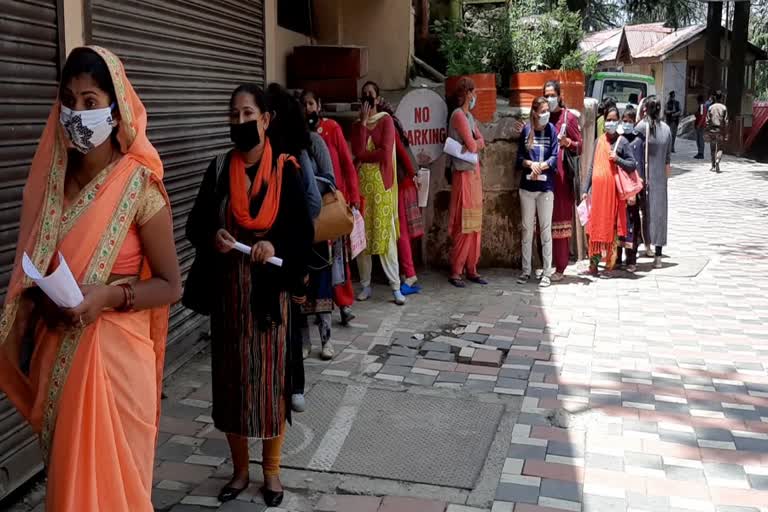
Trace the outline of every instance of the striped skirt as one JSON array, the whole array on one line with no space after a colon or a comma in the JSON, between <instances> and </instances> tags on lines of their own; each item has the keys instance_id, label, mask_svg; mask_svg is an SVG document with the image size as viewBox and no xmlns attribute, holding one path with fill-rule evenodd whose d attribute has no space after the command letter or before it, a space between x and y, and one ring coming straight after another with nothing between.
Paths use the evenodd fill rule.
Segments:
<instances>
[{"instance_id":1,"label":"striped skirt","mask_svg":"<svg viewBox=\"0 0 768 512\"><path fill-rule=\"evenodd\" d=\"M285 292L280 294L281 323L264 330L260 330L251 310L249 260L241 257L242 265L234 265L232 270L242 280L223 296L220 310L211 314L211 336L213 410L212 415L215 427L224 432L253 438L266 439L277 437L283 432L286 419L286 396L287 338L289 315L289 295Z\"/></svg>"}]
</instances>

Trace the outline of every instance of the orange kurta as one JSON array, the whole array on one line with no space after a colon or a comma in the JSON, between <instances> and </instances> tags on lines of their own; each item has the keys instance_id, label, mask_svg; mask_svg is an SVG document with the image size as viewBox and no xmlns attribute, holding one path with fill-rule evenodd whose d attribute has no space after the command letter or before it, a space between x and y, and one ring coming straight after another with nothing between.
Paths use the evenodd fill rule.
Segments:
<instances>
[{"instance_id":1,"label":"orange kurta","mask_svg":"<svg viewBox=\"0 0 768 512\"><path fill-rule=\"evenodd\" d=\"M72 205L65 205L63 195L67 158L66 142L59 123L60 104L58 100L52 109L31 168L25 191L15 267L0 320L0 386L40 436L48 471L47 512L152 512L151 489L155 442L158 428L161 379L168 322L168 307L129 313L106 312L85 328L49 328L35 315L26 291L35 286L24 277L19 264L22 253L28 253L38 268L52 270L58 262L54 255L61 251L79 284L106 284L115 267L126 266L122 258L134 258L133 250L121 251L149 191L158 189L167 205L167 197L162 186L162 163L146 136L146 111L128 81L122 64L113 54L101 48L93 47L109 66L121 116L118 138L124 155L98 184L89 185ZM28 375L19 367L24 332L31 332L34 346ZM145 261L140 277L152 277Z\"/></svg>"}]
</instances>

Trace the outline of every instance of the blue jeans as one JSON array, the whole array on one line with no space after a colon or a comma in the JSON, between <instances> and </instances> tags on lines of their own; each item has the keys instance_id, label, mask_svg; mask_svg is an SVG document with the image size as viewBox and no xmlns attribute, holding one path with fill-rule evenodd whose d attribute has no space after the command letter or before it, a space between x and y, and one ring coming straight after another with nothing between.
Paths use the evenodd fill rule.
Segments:
<instances>
[{"instance_id":1,"label":"blue jeans","mask_svg":"<svg viewBox=\"0 0 768 512\"><path fill-rule=\"evenodd\" d=\"M699 128L696 128L696 135L697 151L698 149L697 155L704 155L705 146L704 131L705 131L703 127Z\"/></svg>"}]
</instances>

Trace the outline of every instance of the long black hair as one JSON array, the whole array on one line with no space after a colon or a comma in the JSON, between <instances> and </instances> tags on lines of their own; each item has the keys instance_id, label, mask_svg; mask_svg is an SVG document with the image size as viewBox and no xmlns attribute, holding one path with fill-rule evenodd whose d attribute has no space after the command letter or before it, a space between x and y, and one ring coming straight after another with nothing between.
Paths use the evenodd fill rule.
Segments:
<instances>
[{"instance_id":1,"label":"long black hair","mask_svg":"<svg viewBox=\"0 0 768 512\"><path fill-rule=\"evenodd\" d=\"M268 112L266 104L265 94L262 88L256 84L246 83L237 87L233 92L230 99L230 108L234 107L234 99L240 94L248 94L252 96L256 105L262 113Z\"/></svg>"},{"instance_id":2,"label":"long black hair","mask_svg":"<svg viewBox=\"0 0 768 512\"><path fill-rule=\"evenodd\" d=\"M119 107L114 83L108 67L104 60L100 55L90 48L86 47L79 47L72 50L66 61L62 71L59 89L59 100L63 95L63 91L73 79L81 75L89 75L100 89L108 94L110 100L110 104L114 105L113 112L119 115ZM117 136L119 129L116 125L111 134L111 140L114 145L119 147Z\"/></svg>"},{"instance_id":3,"label":"long black hair","mask_svg":"<svg viewBox=\"0 0 768 512\"><path fill-rule=\"evenodd\" d=\"M560 109L567 108L563 100L561 92L561 83L557 80L548 80L545 84L542 90L542 95L546 90L547 88L552 87L555 91L558 97L558 101Z\"/></svg>"},{"instance_id":4,"label":"long black hair","mask_svg":"<svg viewBox=\"0 0 768 512\"><path fill-rule=\"evenodd\" d=\"M304 115L303 108L296 97L278 83L272 83L267 86L265 97L266 107L272 114L272 119L267 131L273 150L273 155L288 154L298 158L303 150L308 150L311 144L310 135Z\"/></svg>"},{"instance_id":5,"label":"long black hair","mask_svg":"<svg viewBox=\"0 0 768 512\"><path fill-rule=\"evenodd\" d=\"M653 95L647 98L644 104L644 106L646 113L646 121L649 125L651 134L655 136L656 132L656 128L661 119L662 106L657 96Z\"/></svg>"}]
</instances>

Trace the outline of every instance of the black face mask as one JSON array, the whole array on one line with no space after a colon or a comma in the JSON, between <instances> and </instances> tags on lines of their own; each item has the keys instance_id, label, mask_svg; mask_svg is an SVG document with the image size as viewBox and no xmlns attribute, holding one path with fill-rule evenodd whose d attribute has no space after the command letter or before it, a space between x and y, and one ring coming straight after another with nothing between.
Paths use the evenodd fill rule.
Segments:
<instances>
[{"instance_id":1,"label":"black face mask","mask_svg":"<svg viewBox=\"0 0 768 512\"><path fill-rule=\"evenodd\" d=\"M367 103L371 109L375 106L375 100L372 96L368 95L366 95L361 98L361 103Z\"/></svg>"},{"instance_id":2,"label":"black face mask","mask_svg":"<svg viewBox=\"0 0 768 512\"><path fill-rule=\"evenodd\" d=\"M318 112L313 112L307 115L307 122L308 126L311 131L315 131L317 130L320 119Z\"/></svg>"},{"instance_id":3,"label":"black face mask","mask_svg":"<svg viewBox=\"0 0 768 512\"><path fill-rule=\"evenodd\" d=\"M230 124L230 133L231 139L234 144L236 149L240 152L245 153L257 146L261 142L258 127L258 121L250 121L240 124Z\"/></svg>"}]
</instances>

